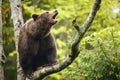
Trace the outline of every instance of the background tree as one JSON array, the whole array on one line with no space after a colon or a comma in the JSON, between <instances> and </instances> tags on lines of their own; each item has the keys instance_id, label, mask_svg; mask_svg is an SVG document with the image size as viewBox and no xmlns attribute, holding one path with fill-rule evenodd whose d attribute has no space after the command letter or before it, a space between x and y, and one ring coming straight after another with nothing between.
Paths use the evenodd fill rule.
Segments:
<instances>
[{"instance_id":1,"label":"background tree","mask_svg":"<svg viewBox=\"0 0 120 80\"><path fill-rule=\"evenodd\" d=\"M17 54L17 80L25 80L24 77L23 72L22 74L22 70L19 63L19 59L18 48L18 41L20 26L21 28L23 24L23 20L21 8L21 0L10 0L11 12L12 15L11 16L12 20L13 18L14 28L15 42Z\"/></svg>"},{"instance_id":2,"label":"background tree","mask_svg":"<svg viewBox=\"0 0 120 80\"><path fill-rule=\"evenodd\" d=\"M0 0L0 79L3 80L4 80L4 69L5 57L3 47L2 32L2 12L1 8L2 4L2 0Z\"/></svg>"}]
</instances>

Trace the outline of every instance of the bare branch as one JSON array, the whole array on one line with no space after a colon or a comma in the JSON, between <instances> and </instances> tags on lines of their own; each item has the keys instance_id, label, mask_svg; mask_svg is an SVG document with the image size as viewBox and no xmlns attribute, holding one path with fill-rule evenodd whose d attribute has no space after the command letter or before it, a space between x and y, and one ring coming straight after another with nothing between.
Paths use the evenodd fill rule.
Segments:
<instances>
[{"instance_id":1,"label":"bare branch","mask_svg":"<svg viewBox=\"0 0 120 80\"><path fill-rule=\"evenodd\" d=\"M88 17L84 23L80 28L79 25L76 23L76 20L72 20L74 21L73 25L76 29L76 26L78 31L79 30L78 32L82 33L81 34L81 35L85 35L83 34L87 31L94 19L96 14L100 7L101 0L95 0L94 3L93 8L92 6L91 12L90 12ZM78 30L78 26L79 28Z\"/></svg>"},{"instance_id":2,"label":"bare branch","mask_svg":"<svg viewBox=\"0 0 120 80\"><path fill-rule=\"evenodd\" d=\"M84 23L81 27L83 34L85 33L90 26L94 19L96 15L96 14L100 7L101 0L95 0L94 3L94 4L90 13L88 17Z\"/></svg>"},{"instance_id":3,"label":"bare branch","mask_svg":"<svg viewBox=\"0 0 120 80\"><path fill-rule=\"evenodd\" d=\"M74 60L79 54L80 50L79 49L79 45L80 41L83 37L85 33L90 26L92 22L93 21L96 14L100 6L101 0L95 0L93 7L89 15L84 24L80 27L79 26L76 22L76 18L74 19L72 23L76 30L78 31L74 40L73 41L71 51L71 53L67 55L67 57L62 61L52 66L40 68L40 69L33 73L32 80L36 80L40 79L40 80L44 78L46 76L50 74L58 72L62 70L71 64Z\"/></svg>"}]
</instances>

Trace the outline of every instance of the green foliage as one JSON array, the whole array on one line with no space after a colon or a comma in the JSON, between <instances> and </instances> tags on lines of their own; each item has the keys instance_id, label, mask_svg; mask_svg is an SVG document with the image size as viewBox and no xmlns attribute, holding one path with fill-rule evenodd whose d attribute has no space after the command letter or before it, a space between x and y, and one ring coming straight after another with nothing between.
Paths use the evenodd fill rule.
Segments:
<instances>
[{"instance_id":1,"label":"green foliage","mask_svg":"<svg viewBox=\"0 0 120 80\"><path fill-rule=\"evenodd\" d=\"M94 33L90 36L83 39L81 43L82 49L81 48L81 53L77 59L74 62L72 68L71 66L64 71L63 73L66 74L65 77L66 78L85 80L119 80L120 78L120 50L119 52L120 47L120 43L119 38L120 40L120 30L119 32L120 28L118 27L114 27L116 28L106 28L106 29L99 32L98 33ZM90 44L90 45L94 48L90 50L86 48L86 43L86 42ZM84 45L85 47L83 47Z\"/></svg>"},{"instance_id":2,"label":"green foliage","mask_svg":"<svg viewBox=\"0 0 120 80\"><path fill-rule=\"evenodd\" d=\"M16 55L16 51L14 51L10 53L9 54L7 57L7 58L5 65L4 69L5 68L4 70L5 74L4 77L5 75L5 80L10 80L8 79L17 80L17 70L16 72L17 68L16 61L17 63L16 58L17 58Z\"/></svg>"},{"instance_id":3,"label":"green foliage","mask_svg":"<svg viewBox=\"0 0 120 80\"><path fill-rule=\"evenodd\" d=\"M16 74L17 76L16 67L16 55L10 56L9 57L10 52L14 51L15 49L14 36L14 32L12 20L10 19L11 15L10 7L9 2L9 0L2 0L2 22L3 30L2 28L3 34L3 45L5 54L7 57L7 58L4 69L5 79L6 80L13 79L11 80L16 80Z\"/></svg>"},{"instance_id":4,"label":"green foliage","mask_svg":"<svg viewBox=\"0 0 120 80\"><path fill-rule=\"evenodd\" d=\"M10 7L7 6L10 6L8 2L9 1L4 0L3 2L2 9L2 16L3 14L2 18L3 30L3 42L5 54L8 55L9 53L10 52L15 49L14 40L14 31L13 26L11 18L10 20L11 14ZM9 8L6 8L7 7Z\"/></svg>"}]
</instances>

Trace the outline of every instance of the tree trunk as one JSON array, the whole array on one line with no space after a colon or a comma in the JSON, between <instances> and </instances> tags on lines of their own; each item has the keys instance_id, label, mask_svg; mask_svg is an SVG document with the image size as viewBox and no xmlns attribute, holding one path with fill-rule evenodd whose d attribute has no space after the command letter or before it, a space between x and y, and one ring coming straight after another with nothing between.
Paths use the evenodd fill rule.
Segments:
<instances>
[{"instance_id":1,"label":"tree trunk","mask_svg":"<svg viewBox=\"0 0 120 80\"><path fill-rule=\"evenodd\" d=\"M5 57L3 49L3 45L2 36L2 14L1 10L2 0L0 0L0 80L4 80L4 68L3 64L5 63Z\"/></svg>"},{"instance_id":2,"label":"tree trunk","mask_svg":"<svg viewBox=\"0 0 120 80\"><path fill-rule=\"evenodd\" d=\"M17 80L24 80L24 77L23 72L20 66L19 61L18 47L18 40L20 27L22 27L23 23L23 19L21 7L21 0L8 0L10 1L11 11L11 17L13 20L14 25L14 29L15 33L14 31L15 38L15 42L17 54Z\"/></svg>"}]
</instances>

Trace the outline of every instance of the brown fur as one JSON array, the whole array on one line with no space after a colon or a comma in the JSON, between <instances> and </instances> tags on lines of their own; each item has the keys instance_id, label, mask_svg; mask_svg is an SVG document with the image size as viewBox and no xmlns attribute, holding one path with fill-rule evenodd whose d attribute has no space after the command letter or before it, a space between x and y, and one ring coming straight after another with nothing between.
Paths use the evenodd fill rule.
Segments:
<instances>
[{"instance_id":1,"label":"brown fur","mask_svg":"<svg viewBox=\"0 0 120 80\"><path fill-rule=\"evenodd\" d=\"M38 67L46 65L51 65L57 62L56 57L57 52L55 42L54 37L50 31L51 27L58 21L54 18L56 17L58 13L57 10L53 10L55 11L45 12L41 14L33 14L31 19L28 20L21 29L20 31L18 47L19 57L20 64L23 69L24 72L26 76L31 75L31 73L37 69Z\"/></svg>"}]
</instances>

